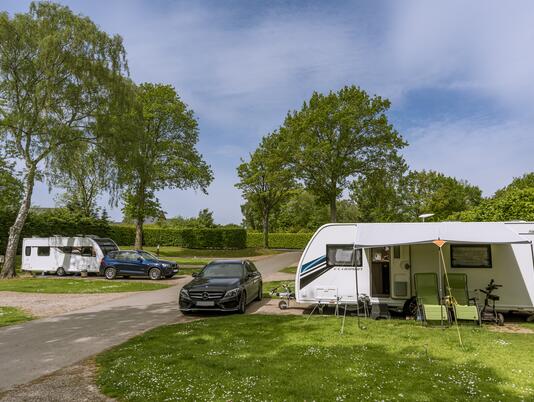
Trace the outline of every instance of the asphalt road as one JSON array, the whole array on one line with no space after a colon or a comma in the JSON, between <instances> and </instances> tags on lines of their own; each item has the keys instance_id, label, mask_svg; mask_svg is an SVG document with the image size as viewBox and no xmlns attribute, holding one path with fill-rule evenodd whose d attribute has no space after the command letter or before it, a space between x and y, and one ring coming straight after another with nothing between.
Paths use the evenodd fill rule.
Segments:
<instances>
[{"instance_id":1,"label":"asphalt road","mask_svg":"<svg viewBox=\"0 0 534 402\"><path fill-rule=\"evenodd\" d=\"M174 286L159 291L139 292L126 297L58 316L32 321L23 324L0 328L0 390L5 390L17 385L26 383L103 351L147 330L161 325L170 324L188 320L178 311L177 295L180 288L189 281L191 277L184 277ZM301 253L291 252L267 257L254 262L266 280L282 268L296 263Z\"/></svg>"}]
</instances>

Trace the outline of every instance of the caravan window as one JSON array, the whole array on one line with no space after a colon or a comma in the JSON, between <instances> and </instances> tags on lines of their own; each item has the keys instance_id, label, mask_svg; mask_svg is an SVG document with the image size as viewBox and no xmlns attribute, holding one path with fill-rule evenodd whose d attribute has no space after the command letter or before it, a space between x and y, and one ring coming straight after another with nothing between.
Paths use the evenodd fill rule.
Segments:
<instances>
[{"instance_id":1,"label":"caravan window","mask_svg":"<svg viewBox=\"0 0 534 402\"><path fill-rule=\"evenodd\" d=\"M354 246L350 244L346 245L327 245L327 266L354 266L356 263L356 266L362 266L362 249L354 249Z\"/></svg>"},{"instance_id":2,"label":"caravan window","mask_svg":"<svg viewBox=\"0 0 534 402\"><path fill-rule=\"evenodd\" d=\"M491 245L487 244L486 245L474 244L451 244L451 251L450 255L452 268L492 268Z\"/></svg>"},{"instance_id":3,"label":"caravan window","mask_svg":"<svg viewBox=\"0 0 534 402\"><path fill-rule=\"evenodd\" d=\"M37 247L37 255L40 256L49 256L50 254L50 247Z\"/></svg>"},{"instance_id":4,"label":"caravan window","mask_svg":"<svg viewBox=\"0 0 534 402\"><path fill-rule=\"evenodd\" d=\"M93 252L93 248L89 246L90 247L81 247L81 252L80 250L81 255L86 257L90 257L94 256Z\"/></svg>"},{"instance_id":5,"label":"caravan window","mask_svg":"<svg viewBox=\"0 0 534 402\"><path fill-rule=\"evenodd\" d=\"M25 254L26 256L30 256L31 254L31 247L25 247Z\"/></svg>"}]
</instances>

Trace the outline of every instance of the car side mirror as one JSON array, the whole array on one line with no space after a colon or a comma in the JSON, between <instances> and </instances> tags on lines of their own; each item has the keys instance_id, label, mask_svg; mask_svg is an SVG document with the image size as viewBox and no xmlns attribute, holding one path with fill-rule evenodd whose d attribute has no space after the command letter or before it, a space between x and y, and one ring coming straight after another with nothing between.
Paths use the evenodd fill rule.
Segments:
<instances>
[{"instance_id":1,"label":"car side mirror","mask_svg":"<svg viewBox=\"0 0 534 402\"><path fill-rule=\"evenodd\" d=\"M192 275L194 277L198 277L200 273L198 272L193 272Z\"/></svg>"},{"instance_id":2,"label":"car side mirror","mask_svg":"<svg viewBox=\"0 0 534 402\"><path fill-rule=\"evenodd\" d=\"M142 257L138 257L137 260L138 262L142 262L143 260L143 258Z\"/></svg>"}]
</instances>

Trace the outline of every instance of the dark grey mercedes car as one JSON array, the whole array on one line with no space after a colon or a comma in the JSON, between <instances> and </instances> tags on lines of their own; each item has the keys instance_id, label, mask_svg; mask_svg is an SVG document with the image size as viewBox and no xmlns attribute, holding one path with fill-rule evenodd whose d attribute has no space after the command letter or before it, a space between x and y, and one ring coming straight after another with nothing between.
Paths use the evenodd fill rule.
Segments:
<instances>
[{"instance_id":1,"label":"dark grey mercedes car","mask_svg":"<svg viewBox=\"0 0 534 402\"><path fill-rule=\"evenodd\" d=\"M206 265L199 273L194 275L194 279L182 288L179 295L179 302L180 310L185 313L196 311L236 311L240 313L244 313L248 304L255 300L262 300L262 279L261 274L250 260L215 260Z\"/></svg>"}]
</instances>

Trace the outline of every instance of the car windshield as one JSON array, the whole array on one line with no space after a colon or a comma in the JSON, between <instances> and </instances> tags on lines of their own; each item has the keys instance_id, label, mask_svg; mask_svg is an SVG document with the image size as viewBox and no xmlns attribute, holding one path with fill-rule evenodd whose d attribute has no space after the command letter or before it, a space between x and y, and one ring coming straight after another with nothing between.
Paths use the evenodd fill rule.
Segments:
<instances>
[{"instance_id":1,"label":"car windshield","mask_svg":"<svg viewBox=\"0 0 534 402\"><path fill-rule=\"evenodd\" d=\"M147 260L157 260L158 258L152 254L148 252L144 251L138 251L138 255L142 257Z\"/></svg>"},{"instance_id":2,"label":"car windshield","mask_svg":"<svg viewBox=\"0 0 534 402\"><path fill-rule=\"evenodd\" d=\"M207 265L201 272L201 276L211 278L218 278L241 277L243 274L243 266L239 263L218 263Z\"/></svg>"}]
</instances>

